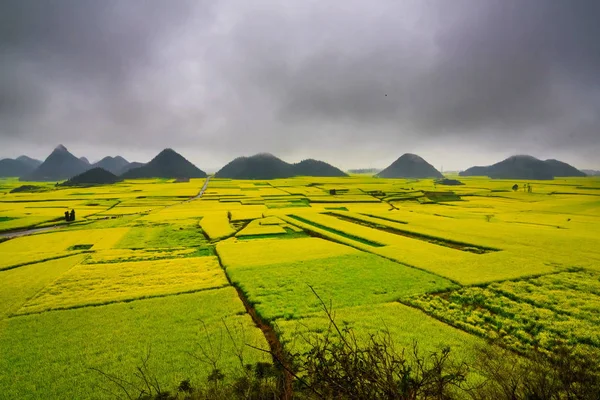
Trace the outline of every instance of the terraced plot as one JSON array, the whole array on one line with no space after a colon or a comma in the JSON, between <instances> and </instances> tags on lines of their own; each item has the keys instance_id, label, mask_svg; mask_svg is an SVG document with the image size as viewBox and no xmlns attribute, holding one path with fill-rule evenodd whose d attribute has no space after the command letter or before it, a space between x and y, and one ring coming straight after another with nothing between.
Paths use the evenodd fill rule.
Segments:
<instances>
[{"instance_id":1,"label":"terraced plot","mask_svg":"<svg viewBox=\"0 0 600 400\"><path fill-rule=\"evenodd\" d=\"M581 346L582 351L593 351L600 354L600 333L597 328L600 323L600 274L582 271L580 272L566 272L513 282L494 283L484 287L470 287L435 295L428 294L410 299L406 302L422 309L432 315L455 326L484 337L497 338L506 345L520 351L525 351L534 347L543 349L551 354L554 347L562 343Z\"/></svg>"},{"instance_id":2,"label":"terraced plot","mask_svg":"<svg viewBox=\"0 0 600 400\"><path fill-rule=\"evenodd\" d=\"M193 386L205 383L213 367L190 356L188 352L198 355L210 348L228 378L238 363L234 351L242 347L249 363L272 360L266 354L242 345L248 343L263 348L270 346L257 324L274 340L273 327L278 328L280 342L288 350L306 350L306 336L322 333L329 326L313 288L333 311L340 326L350 328L362 339L387 329L399 347L411 346L414 339L425 353L449 345L459 360L473 360L473 349L492 337L519 353L535 347L551 354L559 343L573 344L580 353L600 351L598 299L600 295L600 207L591 187L600 187L600 180L591 178L533 182L534 193L512 192L513 182L466 177L464 186L452 187L453 199L431 180L376 179L365 175L342 178L299 178L264 181L211 180L203 198L188 201L205 182L201 179L179 184L164 180L135 180L104 187L57 189L50 185L41 193L8 193L18 182L0 180L0 231L23 225L26 221L43 226L65 208L76 208L78 221L53 231L0 242L0 393L10 398L115 398L112 394L94 390L107 382L89 368L96 368L125 377L131 376L149 349L151 365L165 387L174 390L182 379L191 378Z\"/></svg>"},{"instance_id":3,"label":"terraced plot","mask_svg":"<svg viewBox=\"0 0 600 400\"><path fill-rule=\"evenodd\" d=\"M227 280L215 257L200 257L198 258L172 259L156 261L145 261L121 263L79 265L64 274L21 307L17 314L27 314L59 309L75 308L90 305L106 304L112 302L196 291L227 286Z\"/></svg>"},{"instance_id":4,"label":"terraced plot","mask_svg":"<svg viewBox=\"0 0 600 400\"><path fill-rule=\"evenodd\" d=\"M265 338L246 313L234 289L227 287L202 292L105 305L101 307L90 307L16 317L0 322L0 387L7 398L66 398L89 399L122 397L123 393L91 368L96 368L106 373L132 380L141 360L149 354L149 367L163 388L176 388L182 380L187 379L198 384L205 382L212 369L189 354L202 357L203 350L218 356L218 366L229 379L238 367L237 350L240 343L246 343L264 349L268 348ZM270 362L265 353L248 347L243 350L245 363Z\"/></svg>"}]
</instances>

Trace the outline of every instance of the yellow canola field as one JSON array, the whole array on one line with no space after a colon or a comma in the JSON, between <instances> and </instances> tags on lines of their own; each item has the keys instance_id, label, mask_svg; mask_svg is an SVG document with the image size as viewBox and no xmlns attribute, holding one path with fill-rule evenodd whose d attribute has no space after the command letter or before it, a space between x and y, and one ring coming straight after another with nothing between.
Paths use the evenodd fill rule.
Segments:
<instances>
[{"instance_id":1,"label":"yellow canola field","mask_svg":"<svg viewBox=\"0 0 600 400\"><path fill-rule=\"evenodd\" d=\"M211 240L215 240L230 236L235 233L234 229L230 226L229 220L225 212L219 212L205 215L202 219L199 224L202 229Z\"/></svg>"},{"instance_id":2,"label":"yellow canola field","mask_svg":"<svg viewBox=\"0 0 600 400\"><path fill-rule=\"evenodd\" d=\"M190 258L103 264L82 264L70 270L23 305L16 314L27 314L58 309L65 309L90 305L106 304L112 302L196 291L227 286L228 282L215 256Z\"/></svg>"},{"instance_id":3,"label":"yellow canola field","mask_svg":"<svg viewBox=\"0 0 600 400\"><path fill-rule=\"evenodd\" d=\"M447 278L462 284L475 284L498 280L508 279L547 273L556 271L556 268L533 257L529 257L525 248L522 252L515 252L502 251L483 254L476 254L427 242L422 240L398 235L340 220L331 216L315 214L302 214L302 218L353 236L377 243L385 244L385 246L373 246L351 238L345 237L340 234L299 221L289 217L282 217L287 221L332 239L359 249L383 256L406 265L425 270Z\"/></svg>"},{"instance_id":4,"label":"yellow canola field","mask_svg":"<svg viewBox=\"0 0 600 400\"><path fill-rule=\"evenodd\" d=\"M246 206L240 206L239 209L231 209L231 215L232 213L231 221L240 221L261 218L266 209L266 207L262 205L250 205Z\"/></svg>"},{"instance_id":5,"label":"yellow canola field","mask_svg":"<svg viewBox=\"0 0 600 400\"><path fill-rule=\"evenodd\" d=\"M285 223L279 218L274 216L268 216L270 217L263 218L257 221L261 225L281 225Z\"/></svg>"},{"instance_id":6,"label":"yellow canola field","mask_svg":"<svg viewBox=\"0 0 600 400\"><path fill-rule=\"evenodd\" d=\"M38 263L0 272L0 321L15 312L29 299L64 273L85 259L85 255L80 254L49 261Z\"/></svg>"},{"instance_id":7,"label":"yellow canola field","mask_svg":"<svg viewBox=\"0 0 600 400\"><path fill-rule=\"evenodd\" d=\"M113 247L127 232L129 228L111 228L107 229L96 229L65 231L55 231L16 238L0 244L0 253L4 254L17 253L42 252L51 252L64 251L75 245L88 244L92 244L94 250L108 249Z\"/></svg>"},{"instance_id":8,"label":"yellow canola field","mask_svg":"<svg viewBox=\"0 0 600 400\"><path fill-rule=\"evenodd\" d=\"M266 235L285 234L286 232L284 228L276 224L270 224L264 225L260 223L260 220L254 220L248 224L245 228L238 232L235 236L238 237L245 236L262 235Z\"/></svg>"},{"instance_id":9,"label":"yellow canola field","mask_svg":"<svg viewBox=\"0 0 600 400\"><path fill-rule=\"evenodd\" d=\"M106 229L96 229L65 231L54 231L15 238L0 244L0 270L8 268L12 266L53 258L69 254L68 250L73 246L86 244L93 245L91 250L102 250L112 248L127 232L129 228L110 228Z\"/></svg>"},{"instance_id":10,"label":"yellow canola field","mask_svg":"<svg viewBox=\"0 0 600 400\"><path fill-rule=\"evenodd\" d=\"M223 241L217 244L216 249L225 267L245 267L276 264L298 261L332 257L348 254L357 254L358 250L322 239L316 238L299 238L286 240L273 239L238 241L234 239Z\"/></svg>"}]
</instances>

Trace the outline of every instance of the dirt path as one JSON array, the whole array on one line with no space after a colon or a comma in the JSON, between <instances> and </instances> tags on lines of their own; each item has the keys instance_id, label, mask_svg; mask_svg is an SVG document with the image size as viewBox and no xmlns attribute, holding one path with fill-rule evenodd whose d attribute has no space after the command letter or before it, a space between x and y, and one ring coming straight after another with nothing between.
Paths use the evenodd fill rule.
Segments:
<instances>
[{"instance_id":1,"label":"dirt path","mask_svg":"<svg viewBox=\"0 0 600 400\"><path fill-rule=\"evenodd\" d=\"M288 361L282 344L272 326L261 318L251 303L250 303L242 289L232 282L228 274L226 269L223 265L220 257L217 252L217 258L221 267L222 268L229 283L235 289L247 312L251 317L256 326L261 330L269 346L270 352L272 356L274 365L278 367L283 372L284 379L281 396L285 400L291 400L293 396L293 390L292 385L294 377L291 372L291 367Z\"/></svg>"},{"instance_id":2,"label":"dirt path","mask_svg":"<svg viewBox=\"0 0 600 400\"><path fill-rule=\"evenodd\" d=\"M43 232L61 228L68 225L56 225L58 226L53 226L40 228L36 228L20 230L9 231L0 233L0 238L12 238L29 235L35 233Z\"/></svg>"},{"instance_id":3,"label":"dirt path","mask_svg":"<svg viewBox=\"0 0 600 400\"><path fill-rule=\"evenodd\" d=\"M193 200L201 198L208 186L211 176L209 176L211 175L207 176L206 180L198 195L197 195L190 200Z\"/></svg>"}]
</instances>

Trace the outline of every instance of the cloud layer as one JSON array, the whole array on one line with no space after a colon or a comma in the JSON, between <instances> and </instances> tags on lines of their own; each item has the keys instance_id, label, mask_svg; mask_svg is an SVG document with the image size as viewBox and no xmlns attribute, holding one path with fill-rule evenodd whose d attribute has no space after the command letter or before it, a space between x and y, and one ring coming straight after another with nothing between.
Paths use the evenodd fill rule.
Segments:
<instances>
[{"instance_id":1,"label":"cloud layer","mask_svg":"<svg viewBox=\"0 0 600 400\"><path fill-rule=\"evenodd\" d=\"M218 167L236 156L268 151L292 161L307 157L321 158L343 167L384 166L405 152L416 152L447 169L494 162L506 155L521 153L564 159L580 167L595 167L600 149L600 28L600 3L593 1L566 2L557 0L518 1L421 0L365 2L361 1L175 1L60 0L52 2L9 0L0 2L0 157L27 153L43 158L58 142L92 159L111 153L146 160L166 146L175 148L204 168Z\"/></svg>"}]
</instances>

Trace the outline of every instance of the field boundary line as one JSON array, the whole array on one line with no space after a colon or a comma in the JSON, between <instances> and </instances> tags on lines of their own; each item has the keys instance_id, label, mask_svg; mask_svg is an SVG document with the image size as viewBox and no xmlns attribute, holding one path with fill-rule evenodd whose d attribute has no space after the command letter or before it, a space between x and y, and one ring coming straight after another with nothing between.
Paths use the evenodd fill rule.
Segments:
<instances>
[{"instance_id":1,"label":"field boundary line","mask_svg":"<svg viewBox=\"0 0 600 400\"><path fill-rule=\"evenodd\" d=\"M236 291L247 312L250 316L255 324L262 332L269 346L271 355L273 359L273 363L280 368L284 375L284 384L282 396L283 399L292 399L293 391L292 385L294 378L291 373L290 364L287 358L282 344L274 328L271 323L262 318L248 299L246 294L240 286L232 281L225 266L222 262L220 255L215 246L215 251L219 264L224 272L228 282Z\"/></svg>"},{"instance_id":2,"label":"field boundary line","mask_svg":"<svg viewBox=\"0 0 600 400\"><path fill-rule=\"evenodd\" d=\"M66 307L54 308L38 311L26 313L14 314L9 315L9 318L17 318L23 316L45 314L43 313L58 311L62 311L85 308L92 307L100 307L113 304L126 303L143 300L167 297L208 291L221 289L231 286L228 284L224 284L222 285L208 288L196 289L172 293L151 295L119 300L114 300L101 303L93 303L82 305L77 305ZM72 267L78 266L77 264Z\"/></svg>"},{"instance_id":3,"label":"field boundary line","mask_svg":"<svg viewBox=\"0 0 600 400\"><path fill-rule=\"evenodd\" d=\"M323 214L332 216L343 221L347 222L392 234L412 239L419 240L432 244L453 249L480 255L490 252L502 251L502 249L454 240L432 235L416 232L410 230L393 227L382 223L380 224L357 217L334 211L323 213ZM380 218L391 222L395 222L401 224L408 224L405 222L392 221L388 219ZM466 250L470 248L481 250L481 252ZM371 217L367 215L365 217Z\"/></svg>"},{"instance_id":4,"label":"field boundary line","mask_svg":"<svg viewBox=\"0 0 600 400\"><path fill-rule=\"evenodd\" d=\"M451 278L443 276L428 270L409 264L403 263L390 257L368 250L366 246L359 246L359 244L351 244L326 235L316 230L318 228L296 221L290 221L288 216L279 216L283 219L290 223L307 231L310 236L319 238L350 247L354 248L363 252L371 254L388 260L400 265L418 270L447 280L461 287L467 286ZM331 235L335 235L329 232Z\"/></svg>"},{"instance_id":5,"label":"field boundary line","mask_svg":"<svg viewBox=\"0 0 600 400\"><path fill-rule=\"evenodd\" d=\"M17 264L6 267L0 268L0 273L6 271L7 271L18 268L45 262L69 257L82 254L86 254L90 252L91 251L81 251L81 252L64 255L56 256L43 259L25 263Z\"/></svg>"}]
</instances>

